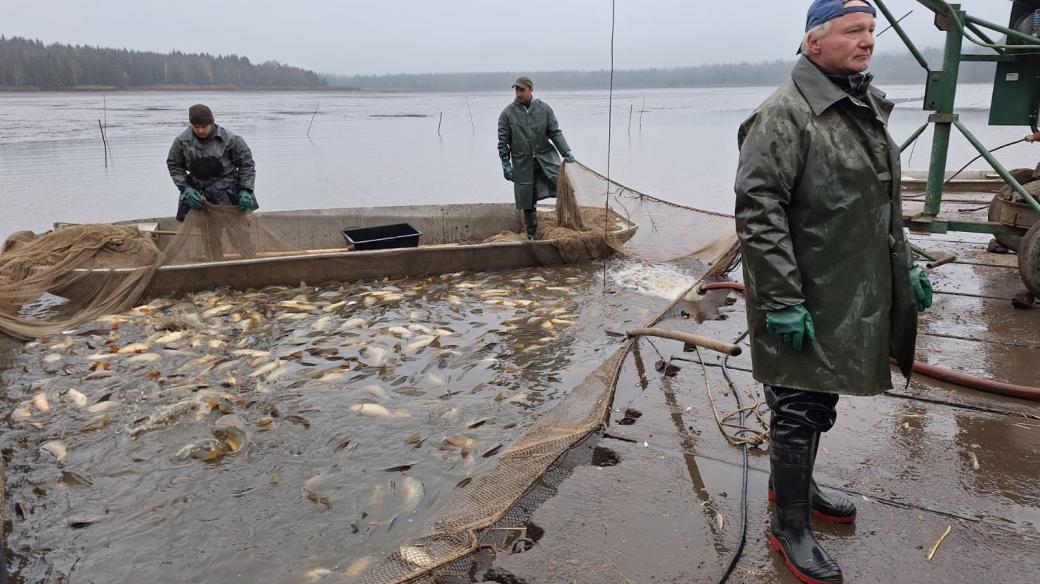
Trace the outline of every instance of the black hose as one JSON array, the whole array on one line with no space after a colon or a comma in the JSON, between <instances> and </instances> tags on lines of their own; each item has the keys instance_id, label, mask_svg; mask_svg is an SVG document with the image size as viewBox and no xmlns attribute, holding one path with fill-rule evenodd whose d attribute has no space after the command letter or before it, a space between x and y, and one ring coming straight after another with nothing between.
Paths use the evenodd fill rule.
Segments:
<instances>
[{"instance_id":1,"label":"black hose","mask_svg":"<svg viewBox=\"0 0 1040 584\"><path fill-rule=\"evenodd\" d=\"M746 540L746 533L748 509L747 497L749 469L749 444L745 441L742 445L742 463L741 510L740 537L736 548L731 556L727 565L716 584L724 584L732 573L740 559ZM737 402L739 417L739 425L744 426L744 409L737 389L729 374L727 363L730 355L727 354L722 361L722 371L725 378L730 387ZM733 342L737 346L748 335L749 331L745 331Z\"/></svg>"},{"instance_id":2,"label":"black hose","mask_svg":"<svg viewBox=\"0 0 1040 584\"><path fill-rule=\"evenodd\" d=\"M983 157L983 155L979 154L959 169L949 178L945 180L943 184L947 184L962 172L970 165L979 159ZM1023 138L997 147L987 151L988 153L992 153L1003 148L1027 141Z\"/></svg>"}]
</instances>

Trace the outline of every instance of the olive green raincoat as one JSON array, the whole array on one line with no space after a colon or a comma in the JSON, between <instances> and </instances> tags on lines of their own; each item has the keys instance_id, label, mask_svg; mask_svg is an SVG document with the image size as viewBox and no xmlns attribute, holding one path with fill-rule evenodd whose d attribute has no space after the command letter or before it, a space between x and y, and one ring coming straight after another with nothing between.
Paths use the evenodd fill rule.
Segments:
<instances>
[{"instance_id":1,"label":"olive green raincoat","mask_svg":"<svg viewBox=\"0 0 1040 584\"><path fill-rule=\"evenodd\" d=\"M500 159L504 162L512 159L515 204L518 209L529 209L535 206L535 165L537 164L551 183L555 184L559 170L561 159L557 152L569 152L570 148L565 139L552 109L540 100L534 98L527 108L515 101L504 109L498 120L498 149Z\"/></svg>"},{"instance_id":2,"label":"olive green raincoat","mask_svg":"<svg viewBox=\"0 0 1040 584\"><path fill-rule=\"evenodd\" d=\"M893 356L908 379L916 341L917 311L908 275L912 260L901 222L899 149L887 132L886 123L893 106L880 91L870 86L866 104L848 96L803 56L787 81L744 122L739 130L740 157L736 180L736 221L743 259L754 376L760 382L776 386L841 394L874 395L892 387L888 357ZM804 303L814 322L816 339L798 353L766 331L765 312Z\"/></svg>"}]
</instances>

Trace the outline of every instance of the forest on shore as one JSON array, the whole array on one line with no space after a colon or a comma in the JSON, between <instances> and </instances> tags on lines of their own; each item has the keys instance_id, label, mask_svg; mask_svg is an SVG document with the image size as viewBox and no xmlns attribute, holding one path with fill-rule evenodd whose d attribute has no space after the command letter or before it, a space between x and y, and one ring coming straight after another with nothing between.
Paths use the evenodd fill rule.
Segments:
<instances>
[{"instance_id":1,"label":"forest on shore","mask_svg":"<svg viewBox=\"0 0 1040 584\"><path fill-rule=\"evenodd\" d=\"M178 52L161 53L65 44L45 44L39 40L0 36L0 90L143 89L346 89L376 91L472 91L508 89L519 74L530 75L540 89L567 90L605 90L610 86L611 76L608 70L581 71L577 70L363 75L323 74L273 61L256 64L244 56ZM794 62L793 58L755 63L746 62L713 64L684 67L620 70L613 73L613 88L622 89L776 85L786 79ZM925 72L907 52L876 54L870 70L881 84L924 82ZM960 82L993 82L993 63L964 62L960 72ZM942 63L941 49L923 49L925 58L936 66Z\"/></svg>"},{"instance_id":2,"label":"forest on shore","mask_svg":"<svg viewBox=\"0 0 1040 584\"><path fill-rule=\"evenodd\" d=\"M90 88L126 89L155 87L172 88L181 87L204 88L320 88L328 86L324 77L312 71L271 61L255 64L245 56L197 54L174 51L167 54L57 43L46 45L38 40L0 36L0 89L39 89L44 90Z\"/></svg>"}]
</instances>

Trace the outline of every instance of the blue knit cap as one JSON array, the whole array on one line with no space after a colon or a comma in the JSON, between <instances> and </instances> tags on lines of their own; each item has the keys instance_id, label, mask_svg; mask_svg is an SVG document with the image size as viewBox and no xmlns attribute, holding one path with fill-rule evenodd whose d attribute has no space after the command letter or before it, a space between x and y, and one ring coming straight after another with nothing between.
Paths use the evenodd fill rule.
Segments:
<instances>
[{"instance_id":1,"label":"blue knit cap","mask_svg":"<svg viewBox=\"0 0 1040 584\"><path fill-rule=\"evenodd\" d=\"M852 6L846 7L845 5L849 0L815 0L811 5L807 11L805 32L807 32L815 27L845 15L855 13L866 13L876 17L876 11L874 7L870 6Z\"/></svg>"}]
</instances>

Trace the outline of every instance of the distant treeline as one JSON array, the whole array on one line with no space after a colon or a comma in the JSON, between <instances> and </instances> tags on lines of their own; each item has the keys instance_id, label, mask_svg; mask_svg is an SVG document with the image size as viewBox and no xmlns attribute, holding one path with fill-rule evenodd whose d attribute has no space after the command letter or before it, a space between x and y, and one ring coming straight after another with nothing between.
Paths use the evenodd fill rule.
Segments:
<instances>
[{"instance_id":1,"label":"distant treeline","mask_svg":"<svg viewBox=\"0 0 1040 584\"><path fill-rule=\"evenodd\" d=\"M0 36L0 88L43 89L67 89L86 86L97 87L134 88L156 86L233 87L252 88L327 87L325 79L314 72L272 61L254 65L248 58L234 55L220 56L174 52L164 54L97 47L56 44L45 45L39 40Z\"/></svg>"},{"instance_id":2,"label":"distant treeline","mask_svg":"<svg viewBox=\"0 0 1040 584\"><path fill-rule=\"evenodd\" d=\"M330 86L347 86L363 90L430 90L453 91L486 90L507 90L519 74L531 75L536 87L544 89L606 89L609 85L609 70L593 71L567 71L409 74L347 76L326 74ZM623 70L614 72L614 88L621 89L721 86L775 85L788 78L794 59L755 63L747 62L658 69ZM871 71L881 85L897 83L924 83L925 72L909 54L877 54L872 62ZM968 62L962 64L960 78L961 82L992 82L994 73L993 64ZM922 52L933 67L940 67L942 63L941 49L927 49Z\"/></svg>"}]
</instances>

